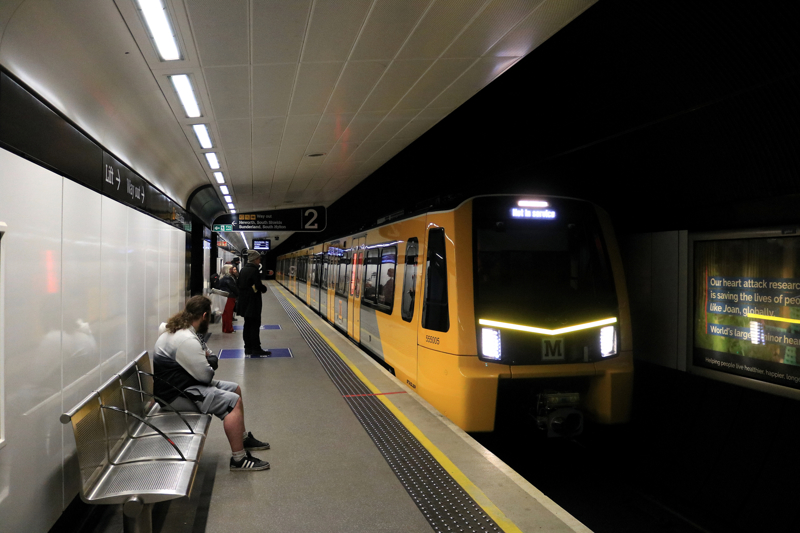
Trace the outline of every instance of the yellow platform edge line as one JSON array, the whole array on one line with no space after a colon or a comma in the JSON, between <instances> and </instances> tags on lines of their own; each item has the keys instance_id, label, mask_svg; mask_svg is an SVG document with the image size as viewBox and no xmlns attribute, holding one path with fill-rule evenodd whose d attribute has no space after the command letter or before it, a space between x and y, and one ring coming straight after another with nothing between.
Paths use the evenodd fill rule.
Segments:
<instances>
[{"instance_id":1,"label":"yellow platform edge line","mask_svg":"<svg viewBox=\"0 0 800 533\"><path fill-rule=\"evenodd\" d=\"M471 496L487 515L491 517L502 530L507 533L523 533L464 473L442 452L385 396L376 396L402 423L466 492ZM279 285L278 289L284 297L301 315L309 324L369 389L375 394L382 393L319 329L314 326L304 312L288 298L283 288Z\"/></svg>"}]
</instances>

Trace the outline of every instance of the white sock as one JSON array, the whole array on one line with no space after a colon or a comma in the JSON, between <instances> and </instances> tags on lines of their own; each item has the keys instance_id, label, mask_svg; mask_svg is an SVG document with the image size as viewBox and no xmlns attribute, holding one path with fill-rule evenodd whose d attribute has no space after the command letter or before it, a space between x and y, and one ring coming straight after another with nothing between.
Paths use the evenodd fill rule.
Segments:
<instances>
[{"instance_id":1,"label":"white sock","mask_svg":"<svg viewBox=\"0 0 800 533\"><path fill-rule=\"evenodd\" d=\"M247 454L245 450L243 450L236 452L232 452L232 456L234 460L238 462L245 458Z\"/></svg>"},{"instance_id":2,"label":"white sock","mask_svg":"<svg viewBox=\"0 0 800 533\"><path fill-rule=\"evenodd\" d=\"M248 434L249 432L245 430L243 434L243 439L245 439L249 436Z\"/></svg>"}]
</instances>

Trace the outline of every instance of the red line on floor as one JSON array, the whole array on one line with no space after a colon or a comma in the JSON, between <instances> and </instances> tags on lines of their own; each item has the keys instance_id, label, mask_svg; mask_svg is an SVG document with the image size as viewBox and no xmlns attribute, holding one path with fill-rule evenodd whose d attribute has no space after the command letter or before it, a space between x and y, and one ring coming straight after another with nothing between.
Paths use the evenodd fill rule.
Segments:
<instances>
[{"instance_id":1,"label":"red line on floor","mask_svg":"<svg viewBox=\"0 0 800 533\"><path fill-rule=\"evenodd\" d=\"M395 392L391 392L372 394L364 394L348 395L344 395L342 396L346 398L349 397L358 397L373 396L382 395L397 394L406 393L406 391L397 391Z\"/></svg>"}]
</instances>

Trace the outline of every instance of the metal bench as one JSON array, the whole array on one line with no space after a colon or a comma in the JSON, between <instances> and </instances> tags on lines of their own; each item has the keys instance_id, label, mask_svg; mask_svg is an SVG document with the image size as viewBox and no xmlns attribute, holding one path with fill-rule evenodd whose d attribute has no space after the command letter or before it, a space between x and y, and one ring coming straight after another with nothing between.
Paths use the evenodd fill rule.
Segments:
<instances>
[{"instance_id":1,"label":"metal bench","mask_svg":"<svg viewBox=\"0 0 800 533\"><path fill-rule=\"evenodd\" d=\"M152 507L154 503L189 496L210 422L210 416L200 413L185 413L158 406L152 393L152 383L143 386L142 378L151 378L149 356L144 352L68 412L61 415L61 423L72 423L76 444L81 480L81 497L84 502L96 504L123 504L124 532L148 533L152 532Z\"/></svg>"}]
</instances>

